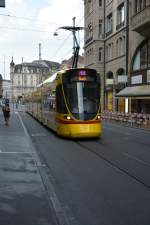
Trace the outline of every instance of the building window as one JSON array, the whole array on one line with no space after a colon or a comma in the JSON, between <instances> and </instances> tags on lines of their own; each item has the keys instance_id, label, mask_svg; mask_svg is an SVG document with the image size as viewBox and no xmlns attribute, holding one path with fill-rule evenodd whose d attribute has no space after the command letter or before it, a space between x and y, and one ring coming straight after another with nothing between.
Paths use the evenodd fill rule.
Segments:
<instances>
[{"instance_id":1,"label":"building window","mask_svg":"<svg viewBox=\"0 0 150 225\"><path fill-rule=\"evenodd\" d=\"M31 74L31 86L33 86L33 76Z\"/></svg>"},{"instance_id":2,"label":"building window","mask_svg":"<svg viewBox=\"0 0 150 225\"><path fill-rule=\"evenodd\" d=\"M18 86L22 85L21 84L21 80L19 74L18 76Z\"/></svg>"},{"instance_id":3,"label":"building window","mask_svg":"<svg viewBox=\"0 0 150 225\"><path fill-rule=\"evenodd\" d=\"M143 0L142 3L142 8L145 8L146 6L146 0Z\"/></svg>"},{"instance_id":4,"label":"building window","mask_svg":"<svg viewBox=\"0 0 150 225\"><path fill-rule=\"evenodd\" d=\"M117 39L116 44L116 55L118 58L119 52L119 41Z\"/></svg>"},{"instance_id":5,"label":"building window","mask_svg":"<svg viewBox=\"0 0 150 225\"><path fill-rule=\"evenodd\" d=\"M150 67L150 39L148 42L148 67Z\"/></svg>"},{"instance_id":6,"label":"building window","mask_svg":"<svg viewBox=\"0 0 150 225\"><path fill-rule=\"evenodd\" d=\"M108 46L106 46L106 60L108 60Z\"/></svg>"},{"instance_id":7,"label":"building window","mask_svg":"<svg viewBox=\"0 0 150 225\"><path fill-rule=\"evenodd\" d=\"M91 37L93 36L93 26L91 22L88 26L89 31L88 36Z\"/></svg>"},{"instance_id":8,"label":"building window","mask_svg":"<svg viewBox=\"0 0 150 225\"><path fill-rule=\"evenodd\" d=\"M102 7L102 0L99 0L99 7Z\"/></svg>"},{"instance_id":9,"label":"building window","mask_svg":"<svg viewBox=\"0 0 150 225\"><path fill-rule=\"evenodd\" d=\"M140 68L140 51L138 51L134 59L133 66L133 71L141 69Z\"/></svg>"},{"instance_id":10,"label":"building window","mask_svg":"<svg viewBox=\"0 0 150 225\"><path fill-rule=\"evenodd\" d=\"M150 39L147 41L143 43L145 44L142 44L139 48L139 49L134 57L133 62L133 71L143 69L148 69L146 68L150 67Z\"/></svg>"},{"instance_id":11,"label":"building window","mask_svg":"<svg viewBox=\"0 0 150 225\"><path fill-rule=\"evenodd\" d=\"M120 45L119 49L120 47L120 55L123 55L123 44L122 37L119 38Z\"/></svg>"},{"instance_id":12,"label":"building window","mask_svg":"<svg viewBox=\"0 0 150 225\"><path fill-rule=\"evenodd\" d=\"M117 24L116 29L120 29L123 25L124 27L125 17L125 9L124 4L121 4L117 9Z\"/></svg>"},{"instance_id":13,"label":"building window","mask_svg":"<svg viewBox=\"0 0 150 225\"><path fill-rule=\"evenodd\" d=\"M24 84L26 87L27 83L27 77L28 76L24 75Z\"/></svg>"},{"instance_id":14,"label":"building window","mask_svg":"<svg viewBox=\"0 0 150 225\"><path fill-rule=\"evenodd\" d=\"M98 37L101 38L102 38L102 20L100 18L99 22L98 31Z\"/></svg>"},{"instance_id":15,"label":"building window","mask_svg":"<svg viewBox=\"0 0 150 225\"><path fill-rule=\"evenodd\" d=\"M110 35L112 33L113 27L113 22L112 13L107 16L106 25L106 36Z\"/></svg>"},{"instance_id":16,"label":"building window","mask_svg":"<svg viewBox=\"0 0 150 225\"><path fill-rule=\"evenodd\" d=\"M99 61L102 61L102 48L99 48L99 56L98 54Z\"/></svg>"},{"instance_id":17,"label":"building window","mask_svg":"<svg viewBox=\"0 0 150 225\"><path fill-rule=\"evenodd\" d=\"M146 0L134 0L134 6L133 4L134 10L134 12L135 14L143 10L146 6Z\"/></svg>"},{"instance_id":18,"label":"building window","mask_svg":"<svg viewBox=\"0 0 150 225\"><path fill-rule=\"evenodd\" d=\"M147 67L147 45L143 45L140 50L140 65L141 69L143 69Z\"/></svg>"}]
</instances>

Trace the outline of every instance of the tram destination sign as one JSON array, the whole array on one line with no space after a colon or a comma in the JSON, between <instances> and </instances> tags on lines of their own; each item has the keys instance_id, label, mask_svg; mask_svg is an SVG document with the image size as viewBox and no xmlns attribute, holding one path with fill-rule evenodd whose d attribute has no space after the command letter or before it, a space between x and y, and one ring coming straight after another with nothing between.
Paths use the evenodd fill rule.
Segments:
<instances>
[{"instance_id":1,"label":"tram destination sign","mask_svg":"<svg viewBox=\"0 0 150 225\"><path fill-rule=\"evenodd\" d=\"M5 0L0 0L0 7L5 7Z\"/></svg>"}]
</instances>

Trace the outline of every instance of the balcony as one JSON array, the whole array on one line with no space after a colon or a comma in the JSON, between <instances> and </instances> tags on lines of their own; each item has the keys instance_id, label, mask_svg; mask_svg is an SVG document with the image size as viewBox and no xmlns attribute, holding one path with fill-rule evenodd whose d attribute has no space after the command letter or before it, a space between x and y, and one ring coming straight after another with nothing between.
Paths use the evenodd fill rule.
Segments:
<instances>
[{"instance_id":1,"label":"balcony","mask_svg":"<svg viewBox=\"0 0 150 225\"><path fill-rule=\"evenodd\" d=\"M93 37L88 38L85 42L85 44L87 44L93 40Z\"/></svg>"},{"instance_id":2,"label":"balcony","mask_svg":"<svg viewBox=\"0 0 150 225\"><path fill-rule=\"evenodd\" d=\"M131 28L132 30L137 32L146 37L150 36L150 15L149 17L150 13L150 5L148 6L141 11L136 14L133 17L132 15L131 22Z\"/></svg>"},{"instance_id":3,"label":"balcony","mask_svg":"<svg viewBox=\"0 0 150 225\"><path fill-rule=\"evenodd\" d=\"M110 30L105 33L106 37L107 37L112 34L113 30L112 29Z\"/></svg>"},{"instance_id":4,"label":"balcony","mask_svg":"<svg viewBox=\"0 0 150 225\"><path fill-rule=\"evenodd\" d=\"M123 27L124 27L125 24L124 21L116 25L116 30L118 30Z\"/></svg>"}]
</instances>

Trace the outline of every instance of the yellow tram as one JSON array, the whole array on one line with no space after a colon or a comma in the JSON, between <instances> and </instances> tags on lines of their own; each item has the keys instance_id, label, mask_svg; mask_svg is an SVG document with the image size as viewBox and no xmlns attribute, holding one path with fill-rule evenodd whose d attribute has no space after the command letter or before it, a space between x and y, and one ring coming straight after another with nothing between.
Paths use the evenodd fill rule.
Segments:
<instances>
[{"instance_id":1,"label":"yellow tram","mask_svg":"<svg viewBox=\"0 0 150 225\"><path fill-rule=\"evenodd\" d=\"M39 86L35 92L29 94L25 96L26 111L42 123L53 130L59 135L64 137L73 138L81 138L98 137L101 135L102 131L100 97L100 77L94 69L84 68L77 68L75 69L71 69L60 71L56 73L46 80L41 84Z\"/></svg>"}]
</instances>

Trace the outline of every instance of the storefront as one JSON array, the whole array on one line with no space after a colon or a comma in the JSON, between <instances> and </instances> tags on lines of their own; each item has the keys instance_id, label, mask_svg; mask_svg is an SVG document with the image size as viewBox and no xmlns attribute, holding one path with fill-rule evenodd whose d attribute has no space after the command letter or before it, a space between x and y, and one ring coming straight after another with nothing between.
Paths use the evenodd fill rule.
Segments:
<instances>
[{"instance_id":1,"label":"storefront","mask_svg":"<svg viewBox=\"0 0 150 225\"><path fill-rule=\"evenodd\" d=\"M127 87L126 88L122 90L117 94L116 95L117 98L126 99L128 99L128 104L129 112L146 113L150 113L150 85L143 85L139 86Z\"/></svg>"},{"instance_id":2,"label":"storefront","mask_svg":"<svg viewBox=\"0 0 150 225\"><path fill-rule=\"evenodd\" d=\"M128 103L129 109L130 112L145 113L150 113L150 39L148 39L141 43L140 45L135 52L135 53L132 60L130 74L128 87L125 88L118 93L116 95L117 98L127 98L129 99Z\"/></svg>"}]
</instances>

